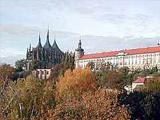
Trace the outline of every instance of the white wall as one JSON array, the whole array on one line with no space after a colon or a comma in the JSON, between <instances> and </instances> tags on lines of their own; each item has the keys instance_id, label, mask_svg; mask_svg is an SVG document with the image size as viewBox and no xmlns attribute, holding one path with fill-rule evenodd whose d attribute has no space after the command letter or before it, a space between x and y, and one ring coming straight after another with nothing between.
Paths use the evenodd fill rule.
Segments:
<instances>
[{"instance_id":1,"label":"white wall","mask_svg":"<svg viewBox=\"0 0 160 120\"><path fill-rule=\"evenodd\" d=\"M155 53L139 54L132 55L118 56L109 57L101 58L90 59L78 60L76 62L76 68L79 64L79 68L80 67L84 68L89 62L94 62L96 64L97 61L102 61L102 60L106 62L106 63L109 62L113 64L118 64L118 67L122 67L126 66L130 68L131 70L131 68L135 69L147 67L151 68L156 66L159 62L160 64L160 52L156 53Z\"/></svg>"}]
</instances>

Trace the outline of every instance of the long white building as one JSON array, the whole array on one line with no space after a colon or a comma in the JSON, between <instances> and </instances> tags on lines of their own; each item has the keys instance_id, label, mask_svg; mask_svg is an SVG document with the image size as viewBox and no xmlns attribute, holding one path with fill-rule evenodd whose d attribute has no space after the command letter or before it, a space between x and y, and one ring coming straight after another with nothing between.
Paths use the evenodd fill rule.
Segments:
<instances>
[{"instance_id":1,"label":"long white building","mask_svg":"<svg viewBox=\"0 0 160 120\"><path fill-rule=\"evenodd\" d=\"M143 48L132 49L115 51L99 53L89 54L84 54L84 51L81 46L81 41L80 39L78 46L78 47L75 51L75 59L76 67L80 67L82 68L86 67L87 64L90 63L94 64L94 68L96 69L100 69L97 67L99 67L101 63L101 65L106 63L111 65L114 67L118 68L123 67L127 67L134 70L134 69L138 69L151 68L160 65L160 47L159 45L151 47Z\"/></svg>"}]
</instances>

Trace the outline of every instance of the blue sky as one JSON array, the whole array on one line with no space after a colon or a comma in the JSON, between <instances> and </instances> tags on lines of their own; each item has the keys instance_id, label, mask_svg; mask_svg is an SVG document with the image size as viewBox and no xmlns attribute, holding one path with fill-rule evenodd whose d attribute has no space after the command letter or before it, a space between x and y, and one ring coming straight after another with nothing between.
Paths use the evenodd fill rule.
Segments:
<instances>
[{"instance_id":1,"label":"blue sky","mask_svg":"<svg viewBox=\"0 0 160 120\"><path fill-rule=\"evenodd\" d=\"M55 36L60 48L64 51L73 51L77 46L80 34L82 36L83 48L85 49L85 53L91 53L108 51L122 49L126 49L142 47L154 46L160 38L160 0L0 0L0 64L5 62L13 65L16 59L25 58L26 50L30 43L31 43L33 47L37 45L38 39L38 35L40 32L42 40L42 44L44 44L46 39L46 33L49 24L50 34L50 41L52 45Z\"/></svg>"}]
</instances>

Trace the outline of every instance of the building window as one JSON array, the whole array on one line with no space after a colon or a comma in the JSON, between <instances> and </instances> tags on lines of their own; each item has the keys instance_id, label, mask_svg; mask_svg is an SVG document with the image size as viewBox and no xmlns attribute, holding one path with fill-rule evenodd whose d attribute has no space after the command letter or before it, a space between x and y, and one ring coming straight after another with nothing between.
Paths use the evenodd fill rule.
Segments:
<instances>
[{"instance_id":1,"label":"building window","mask_svg":"<svg viewBox=\"0 0 160 120\"><path fill-rule=\"evenodd\" d=\"M135 64L137 64L137 60L135 60Z\"/></svg>"}]
</instances>

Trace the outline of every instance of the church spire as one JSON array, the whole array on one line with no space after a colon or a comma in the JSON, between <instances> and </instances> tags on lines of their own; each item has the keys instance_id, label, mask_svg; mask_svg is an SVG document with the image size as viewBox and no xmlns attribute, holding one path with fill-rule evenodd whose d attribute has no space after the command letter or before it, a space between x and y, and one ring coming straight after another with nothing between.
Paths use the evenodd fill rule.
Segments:
<instances>
[{"instance_id":1,"label":"church spire","mask_svg":"<svg viewBox=\"0 0 160 120\"><path fill-rule=\"evenodd\" d=\"M81 49L82 42L81 41L81 35L79 41L78 45L78 49Z\"/></svg>"},{"instance_id":2,"label":"church spire","mask_svg":"<svg viewBox=\"0 0 160 120\"><path fill-rule=\"evenodd\" d=\"M80 37L78 45L78 47L79 48L75 49L75 59L78 59L84 55L84 48L83 50L81 45L82 45L81 39L81 35Z\"/></svg>"},{"instance_id":3,"label":"church spire","mask_svg":"<svg viewBox=\"0 0 160 120\"><path fill-rule=\"evenodd\" d=\"M49 43L49 29L48 27L47 36L47 40Z\"/></svg>"},{"instance_id":4,"label":"church spire","mask_svg":"<svg viewBox=\"0 0 160 120\"><path fill-rule=\"evenodd\" d=\"M52 48L58 51L61 51L58 46L56 42L55 36L54 38L54 42L52 46Z\"/></svg>"},{"instance_id":5,"label":"church spire","mask_svg":"<svg viewBox=\"0 0 160 120\"><path fill-rule=\"evenodd\" d=\"M47 38L46 42L44 46L44 48L48 48L46 49L51 48L51 46L49 40L49 28L47 34Z\"/></svg>"},{"instance_id":6,"label":"church spire","mask_svg":"<svg viewBox=\"0 0 160 120\"><path fill-rule=\"evenodd\" d=\"M37 47L38 48L42 48L41 42L41 38L39 33L39 41Z\"/></svg>"},{"instance_id":7,"label":"church spire","mask_svg":"<svg viewBox=\"0 0 160 120\"><path fill-rule=\"evenodd\" d=\"M31 45L30 43L29 50L30 52L31 50Z\"/></svg>"},{"instance_id":8,"label":"church spire","mask_svg":"<svg viewBox=\"0 0 160 120\"><path fill-rule=\"evenodd\" d=\"M157 45L160 45L159 40L158 41Z\"/></svg>"},{"instance_id":9,"label":"church spire","mask_svg":"<svg viewBox=\"0 0 160 120\"><path fill-rule=\"evenodd\" d=\"M82 48L81 35L80 37L78 45L78 48L76 50L80 51L84 51Z\"/></svg>"}]
</instances>

